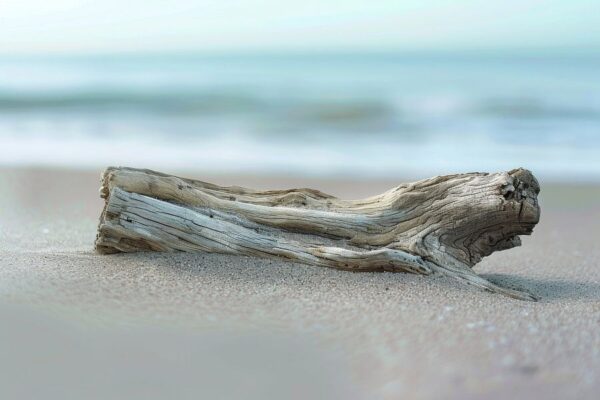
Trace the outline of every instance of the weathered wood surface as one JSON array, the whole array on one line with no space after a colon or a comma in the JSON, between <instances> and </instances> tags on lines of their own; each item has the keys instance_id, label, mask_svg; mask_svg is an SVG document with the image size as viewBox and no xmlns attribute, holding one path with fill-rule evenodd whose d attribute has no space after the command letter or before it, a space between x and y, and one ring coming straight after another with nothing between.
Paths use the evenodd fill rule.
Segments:
<instances>
[{"instance_id":1,"label":"weathered wood surface","mask_svg":"<svg viewBox=\"0 0 600 400\"><path fill-rule=\"evenodd\" d=\"M531 234L541 215L537 199L540 184L528 170L520 169L499 173L474 173L436 177L401 185L379 195L360 200L342 200L316 190L300 189L260 191L238 187L223 187L204 182L167 175L148 170L110 167L103 173L101 195L106 201L100 220L96 242L97 252L104 253L147 251L198 251L280 258L302 263L354 271L398 271L424 274L443 273L483 289L526 300L536 300L532 294L498 286L477 275L471 268L482 259L494 251L508 249L520 245L519 235Z\"/></svg>"}]
</instances>

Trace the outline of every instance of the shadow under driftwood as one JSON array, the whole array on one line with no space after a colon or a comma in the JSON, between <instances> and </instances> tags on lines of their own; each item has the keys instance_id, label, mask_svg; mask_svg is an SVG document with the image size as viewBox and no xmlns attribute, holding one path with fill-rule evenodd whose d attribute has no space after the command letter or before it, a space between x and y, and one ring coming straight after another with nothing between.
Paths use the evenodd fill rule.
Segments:
<instances>
[{"instance_id":1,"label":"shadow under driftwood","mask_svg":"<svg viewBox=\"0 0 600 400\"><path fill-rule=\"evenodd\" d=\"M360 287L375 294L390 291L409 290L423 296L430 291L432 295L440 290L447 293L449 297L460 295L467 292L486 294L473 287L464 285L451 277L440 275L426 277L408 273L386 272L352 272L255 257L219 254L215 253L194 253L178 252L172 253L141 252L137 253L125 253L110 255L111 263L117 270L134 264L170 272L184 280L190 277L199 278L206 277L215 285L238 285L254 287L270 287L275 288L279 286L294 287L300 290L310 289L318 292L321 287L336 283L338 288ZM515 276L496 274L482 274L482 277L518 290L530 290L542 300L551 298L545 294L552 291L564 293L566 290L555 290L553 286ZM586 289L591 296L598 287L594 286Z\"/></svg>"},{"instance_id":2,"label":"shadow under driftwood","mask_svg":"<svg viewBox=\"0 0 600 400\"><path fill-rule=\"evenodd\" d=\"M527 290L539 297L540 301L544 301L564 299L589 300L600 300L600 283L587 281L536 278L506 274L481 274L481 276L499 285L513 288L519 290Z\"/></svg>"},{"instance_id":3,"label":"shadow under driftwood","mask_svg":"<svg viewBox=\"0 0 600 400\"><path fill-rule=\"evenodd\" d=\"M374 272L351 272L259 258L255 257L202 253L164 253L142 252L133 254L118 254L110 256L114 260L124 260L135 259L156 267L172 269L176 274L189 275L199 275L208 274L217 279L250 283L262 285L275 285L298 286L311 285L316 288L324 281L338 280L342 283L355 280L364 281L365 285L375 285L384 291L399 286L416 284L439 288L451 292L477 291L476 288L465 287L451 277L439 276L433 279L406 273ZM494 273L481 273L482 277L496 284L519 290L527 290L534 294L541 302L563 299L588 300L600 300L600 283L591 281L570 280L535 278L518 275ZM426 287L420 287L421 292Z\"/></svg>"},{"instance_id":4,"label":"shadow under driftwood","mask_svg":"<svg viewBox=\"0 0 600 400\"><path fill-rule=\"evenodd\" d=\"M399 285L413 283L419 281L425 281L424 277L417 274L385 272L354 272L314 266L274 259L213 253L200 253L176 252L172 253L150 252L140 252L138 253L123 253L106 256L112 260L112 264L116 266L121 265L125 268L131 264L142 265L171 272L182 279L210 277L211 281L218 284L245 285L253 287L276 286L285 285L286 287L307 288L318 290L320 286L333 282L338 282L340 288L349 283L375 286L382 290L388 290ZM454 280L439 276L440 278L450 281L454 284ZM457 287L461 288L460 284L456 283Z\"/></svg>"}]
</instances>

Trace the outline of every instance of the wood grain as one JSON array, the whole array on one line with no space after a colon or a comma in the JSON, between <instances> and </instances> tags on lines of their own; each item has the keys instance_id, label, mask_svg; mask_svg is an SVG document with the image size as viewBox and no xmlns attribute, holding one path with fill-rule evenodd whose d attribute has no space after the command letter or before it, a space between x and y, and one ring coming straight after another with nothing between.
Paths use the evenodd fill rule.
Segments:
<instances>
[{"instance_id":1,"label":"wood grain","mask_svg":"<svg viewBox=\"0 0 600 400\"><path fill-rule=\"evenodd\" d=\"M201 251L285 259L296 262L353 271L400 271L427 275L439 273L451 276L471 285L519 299L535 300L531 294L498 286L477 275L471 268L483 258L494 252L520 245L519 235L531 234L541 215L537 199L539 185L532 173L522 168L500 173L475 173L441 176L400 185L382 194L359 200L343 200L313 189L296 189L261 191L234 186L226 187L141 169L110 167L102 174L101 196L105 199L96 241L96 250L101 253L145 251Z\"/></svg>"}]
</instances>

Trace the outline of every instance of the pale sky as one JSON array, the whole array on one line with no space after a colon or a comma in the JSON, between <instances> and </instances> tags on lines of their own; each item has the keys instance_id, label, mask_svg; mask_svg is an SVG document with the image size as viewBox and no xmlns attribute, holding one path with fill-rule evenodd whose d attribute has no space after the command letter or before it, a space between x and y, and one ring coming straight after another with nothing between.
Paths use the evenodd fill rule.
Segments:
<instances>
[{"instance_id":1,"label":"pale sky","mask_svg":"<svg viewBox=\"0 0 600 400\"><path fill-rule=\"evenodd\" d=\"M247 50L303 50L336 48L344 50L439 49L558 47L600 48L600 0L482 0L460 1L422 0L352 0L338 1L316 0L179 0L0 0L0 54L31 53L67 53L129 51L202 50L212 51Z\"/></svg>"}]
</instances>

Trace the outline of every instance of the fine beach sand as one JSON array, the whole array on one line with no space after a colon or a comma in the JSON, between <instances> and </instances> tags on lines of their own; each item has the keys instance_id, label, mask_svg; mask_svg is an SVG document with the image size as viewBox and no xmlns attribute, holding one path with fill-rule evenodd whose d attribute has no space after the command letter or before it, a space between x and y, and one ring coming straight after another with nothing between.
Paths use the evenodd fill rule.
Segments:
<instances>
[{"instance_id":1,"label":"fine beach sand","mask_svg":"<svg viewBox=\"0 0 600 400\"><path fill-rule=\"evenodd\" d=\"M542 218L532 237L523 237L523 247L491 255L476 267L477 272L504 285L526 289L542 299L536 303L519 301L465 287L447 278L387 273L353 273L275 261L210 254L125 254L100 257L92 249L102 202L98 195L100 171L82 171L2 168L0 178L0 398L72 399L139 398L329 398L386 399L403 398L432 399L506 398L593 399L600 391L600 236L600 185L541 183ZM361 181L302 178L203 175L196 171L183 174L203 180L261 188L313 187L341 197L362 197L386 190L402 181Z\"/></svg>"}]
</instances>

